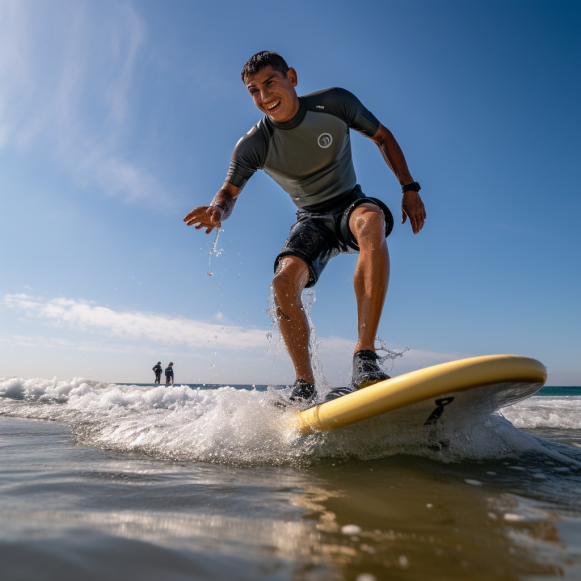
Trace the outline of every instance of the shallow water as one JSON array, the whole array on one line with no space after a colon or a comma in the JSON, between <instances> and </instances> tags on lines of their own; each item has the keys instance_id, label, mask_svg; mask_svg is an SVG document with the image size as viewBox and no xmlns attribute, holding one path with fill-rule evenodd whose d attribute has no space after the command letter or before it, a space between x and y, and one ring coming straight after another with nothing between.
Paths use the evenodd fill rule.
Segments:
<instances>
[{"instance_id":1,"label":"shallow water","mask_svg":"<svg viewBox=\"0 0 581 581\"><path fill-rule=\"evenodd\" d=\"M188 387L123 386L90 382L0 378L0 441L2 464L0 475L0 560L4 579L303 579L307 580L438 579L468 579L581 578L581 431L579 427L580 396L540 395L499 413L472 419L468 422L443 425L438 433L412 434L372 420L336 433L301 438L281 427L286 413L271 406L274 391L227 388L194 390Z\"/></svg>"}]
</instances>

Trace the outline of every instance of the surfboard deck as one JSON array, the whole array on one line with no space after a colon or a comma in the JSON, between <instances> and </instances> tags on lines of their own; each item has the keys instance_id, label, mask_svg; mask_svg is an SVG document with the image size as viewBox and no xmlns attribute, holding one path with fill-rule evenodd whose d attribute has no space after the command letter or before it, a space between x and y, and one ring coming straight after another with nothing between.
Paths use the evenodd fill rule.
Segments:
<instances>
[{"instance_id":1,"label":"surfboard deck","mask_svg":"<svg viewBox=\"0 0 581 581\"><path fill-rule=\"evenodd\" d=\"M390 421L390 416L409 425L426 426L436 425L445 415L478 411L491 412L515 403L533 395L543 386L547 378L547 371L544 365L535 359L516 355L493 355L465 359L437 365L398 376L297 413L292 418L292 425L302 433L331 430L385 414L385 422Z\"/></svg>"}]
</instances>

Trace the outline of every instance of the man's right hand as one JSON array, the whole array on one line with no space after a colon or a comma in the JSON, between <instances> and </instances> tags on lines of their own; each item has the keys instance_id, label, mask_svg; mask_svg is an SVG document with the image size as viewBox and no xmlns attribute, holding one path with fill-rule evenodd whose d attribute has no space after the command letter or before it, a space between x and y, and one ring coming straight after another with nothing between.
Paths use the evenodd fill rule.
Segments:
<instances>
[{"instance_id":1,"label":"man's right hand","mask_svg":"<svg viewBox=\"0 0 581 581\"><path fill-rule=\"evenodd\" d=\"M196 229L206 228L206 234L208 234L215 228L220 228L223 221L230 217L238 196L242 190L226 181L222 187L216 194L213 199L210 206L200 206L191 211L183 220L188 226L195 225Z\"/></svg>"},{"instance_id":2,"label":"man's right hand","mask_svg":"<svg viewBox=\"0 0 581 581\"><path fill-rule=\"evenodd\" d=\"M224 212L221 208L212 206L201 206L196 208L186 215L183 220L188 226L195 225L196 229L206 228L206 234L208 234L215 228L220 228L224 213Z\"/></svg>"}]
</instances>

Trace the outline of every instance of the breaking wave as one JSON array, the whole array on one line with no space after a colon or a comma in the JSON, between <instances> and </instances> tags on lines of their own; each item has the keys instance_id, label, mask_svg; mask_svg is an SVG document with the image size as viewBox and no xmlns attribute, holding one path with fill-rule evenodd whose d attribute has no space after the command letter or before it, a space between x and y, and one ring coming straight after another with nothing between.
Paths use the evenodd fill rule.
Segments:
<instances>
[{"instance_id":1,"label":"breaking wave","mask_svg":"<svg viewBox=\"0 0 581 581\"><path fill-rule=\"evenodd\" d=\"M503 414L515 427L523 429L540 428L580 429L581 425L581 396L546 396L542 397L534 397L526 400L515 406L503 410Z\"/></svg>"},{"instance_id":2,"label":"breaking wave","mask_svg":"<svg viewBox=\"0 0 581 581\"><path fill-rule=\"evenodd\" d=\"M76 378L69 381L1 377L0 382L0 415L63 422L70 426L76 443L124 451L140 452L160 458L240 464L302 464L326 457L370 459L400 454L417 455L449 462L490 457L513 456L528 452L541 452L562 461L577 462L567 456L568 446L552 444L516 429L543 426L578 427L581 397L534 397L504 411L504 416L498 413L456 418L426 429L410 429L379 417L334 431L300 436L290 426L291 411L278 408L272 404L279 391L271 387L266 391L249 390L226 387L215 389L193 389L188 386L147 386L107 384Z\"/></svg>"}]
</instances>

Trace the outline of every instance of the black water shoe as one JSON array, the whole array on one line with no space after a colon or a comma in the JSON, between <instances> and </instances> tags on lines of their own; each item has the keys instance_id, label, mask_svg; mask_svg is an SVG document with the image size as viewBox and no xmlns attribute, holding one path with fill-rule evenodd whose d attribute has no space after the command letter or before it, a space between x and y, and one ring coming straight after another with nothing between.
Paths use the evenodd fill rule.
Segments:
<instances>
[{"instance_id":1,"label":"black water shoe","mask_svg":"<svg viewBox=\"0 0 581 581\"><path fill-rule=\"evenodd\" d=\"M316 398L317 394L315 387L311 384L302 379L297 379L294 384L290 395L289 400L293 402L310 403Z\"/></svg>"},{"instance_id":2,"label":"black water shoe","mask_svg":"<svg viewBox=\"0 0 581 581\"><path fill-rule=\"evenodd\" d=\"M290 405L295 405L302 404L307 405L313 402L317 396L317 392L314 386L302 379L297 379L293 385L293 387L290 396L284 399L282 398L276 401L275 405L279 407L286 407Z\"/></svg>"},{"instance_id":3,"label":"black water shoe","mask_svg":"<svg viewBox=\"0 0 581 581\"><path fill-rule=\"evenodd\" d=\"M356 387L339 387L333 389L329 391L325 398L325 403L344 396L357 391Z\"/></svg>"},{"instance_id":4,"label":"black water shoe","mask_svg":"<svg viewBox=\"0 0 581 581\"><path fill-rule=\"evenodd\" d=\"M353 361L353 369L352 384L354 388L361 389L391 378L381 370L377 362L378 356L372 350L361 350L354 354Z\"/></svg>"}]
</instances>

